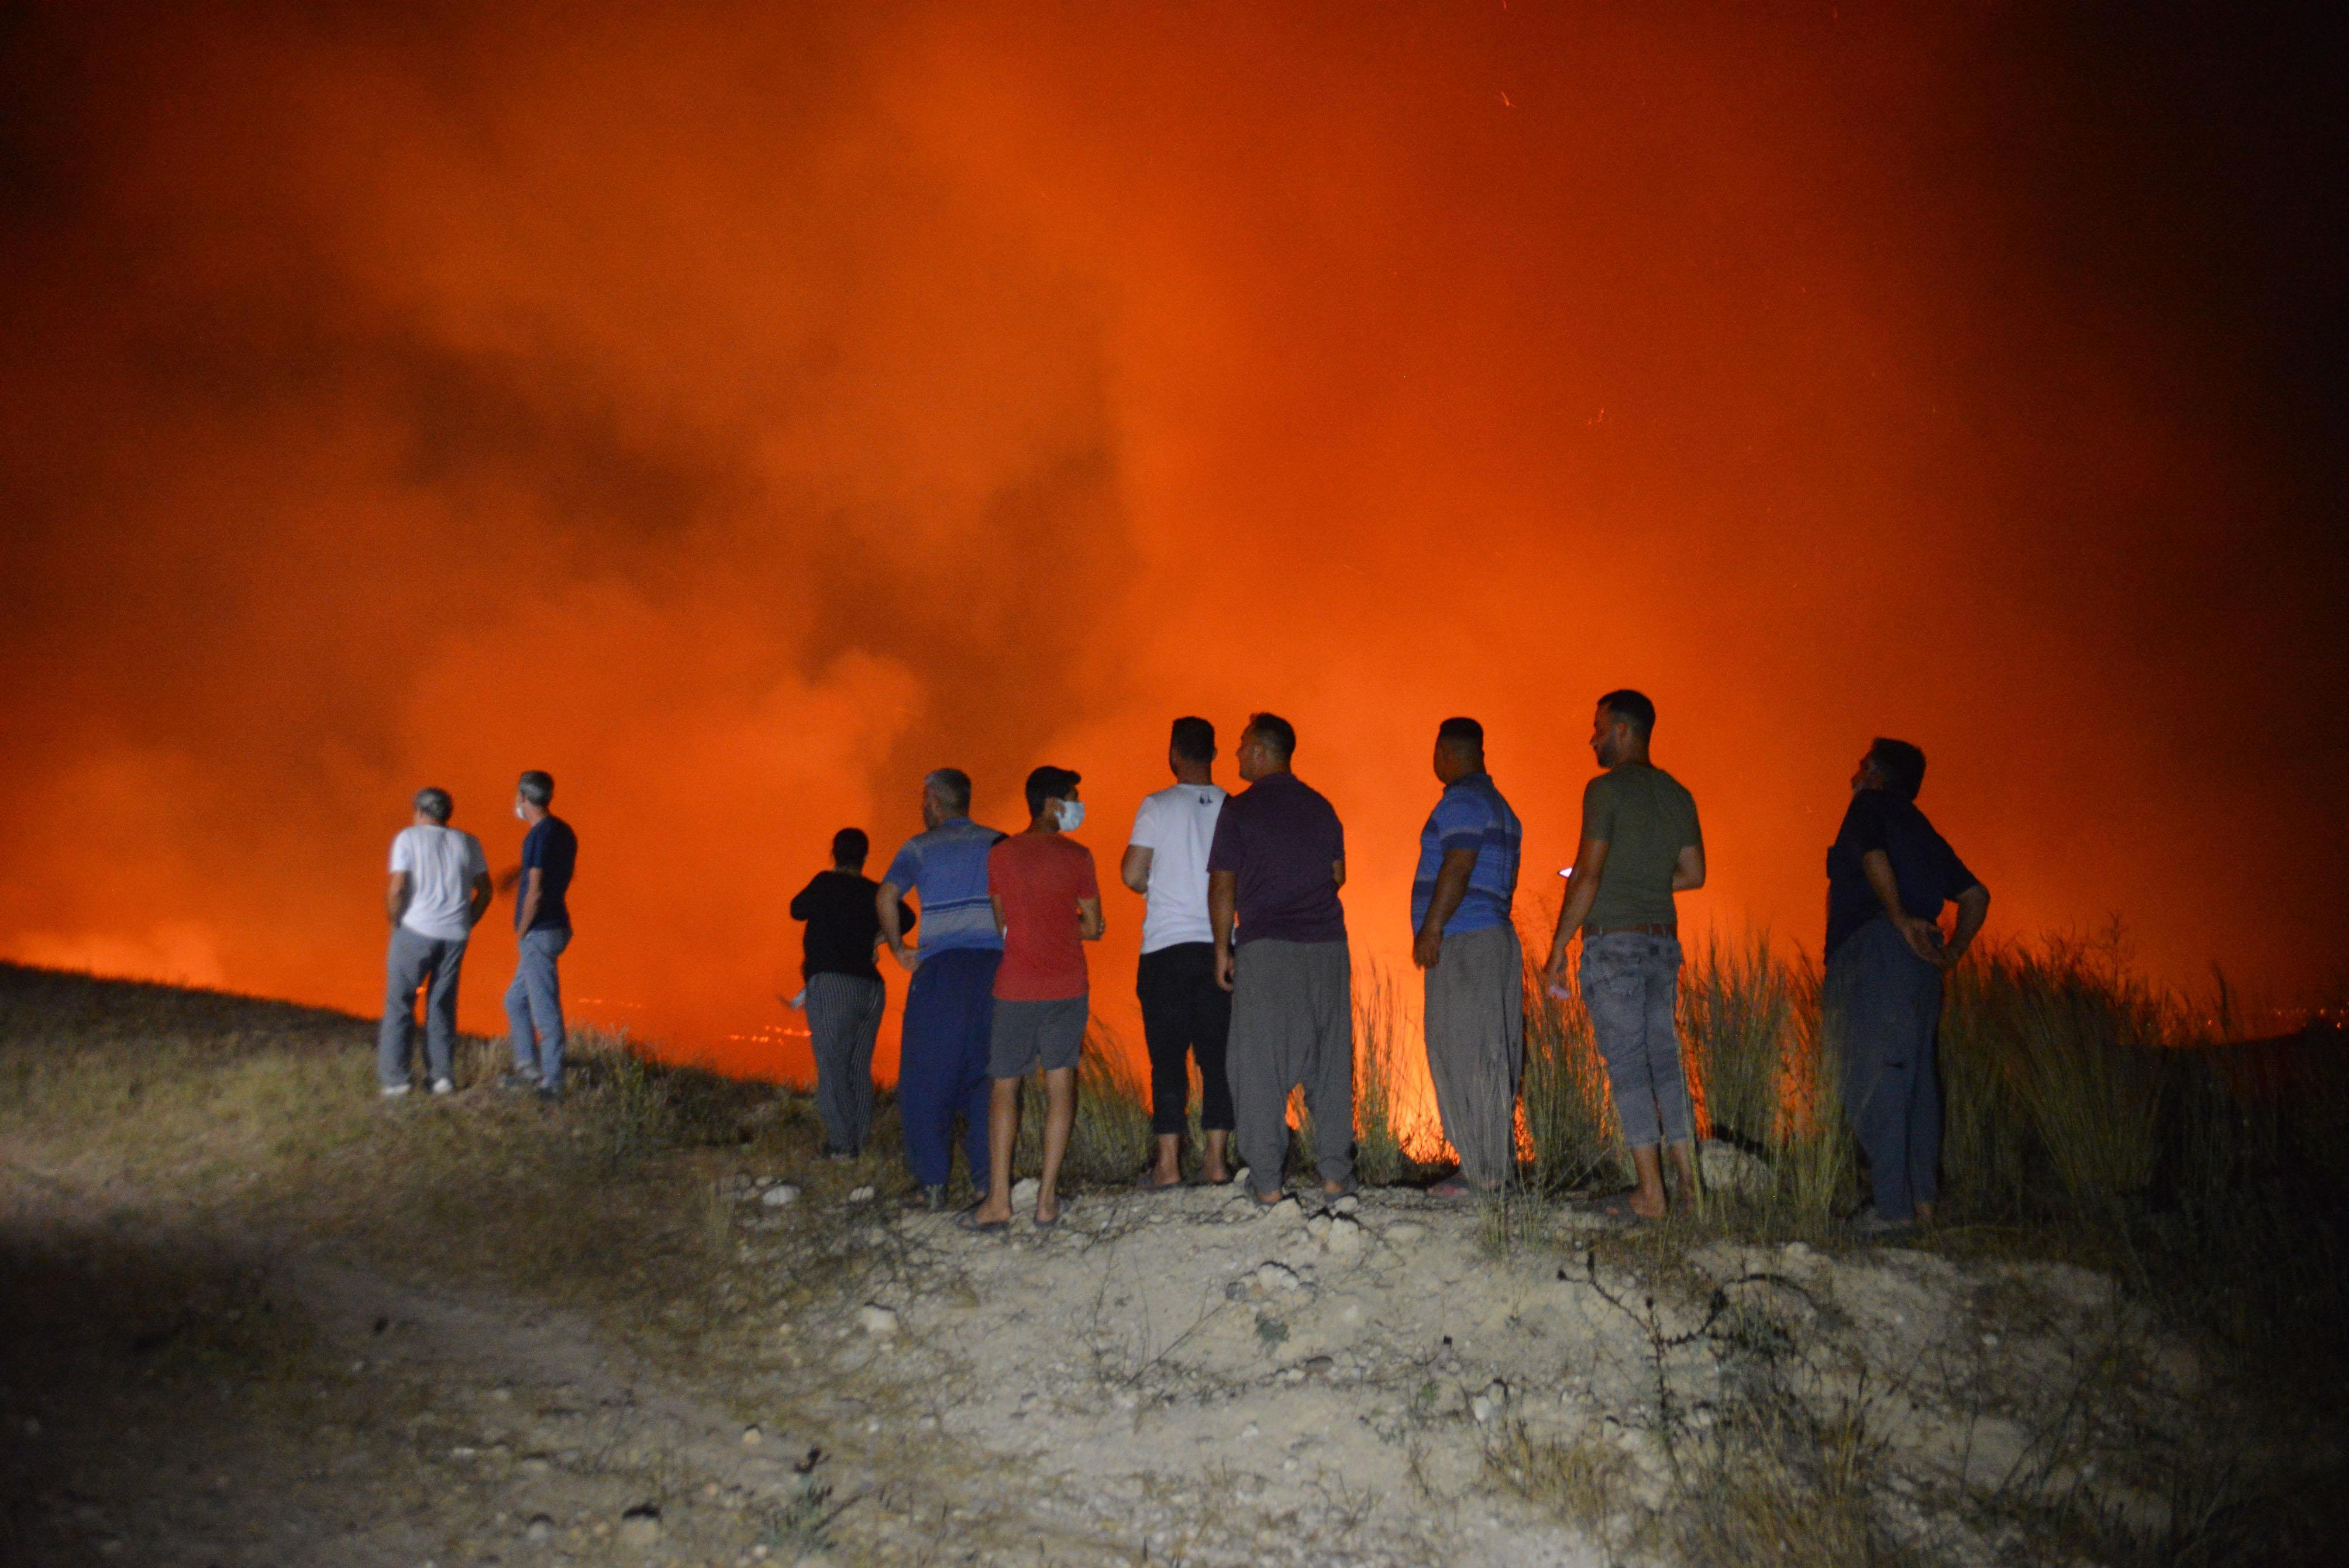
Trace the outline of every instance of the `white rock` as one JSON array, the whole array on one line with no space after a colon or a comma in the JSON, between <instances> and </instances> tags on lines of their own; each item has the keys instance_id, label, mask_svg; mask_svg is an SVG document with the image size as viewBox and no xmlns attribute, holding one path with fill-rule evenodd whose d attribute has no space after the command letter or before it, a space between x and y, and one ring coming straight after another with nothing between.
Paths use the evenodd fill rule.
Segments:
<instances>
[{"instance_id":1,"label":"white rock","mask_svg":"<svg viewBox=\"0 0 2349 1568\"><path fill-rule=\"evenodd\" d=\"M1267 1291L1295 1291L1301 1288L1301 1282L1294 1271L1277 1262L1268 1261L1260 1264L1255 1272L1255 1278L1259 1287Z\"/></svg>"},{"instance_id":2,"label":"white rock","mask_svg":"<svg viewBox=\"0 0 2349 1568\"><path fill-rule=\"evenodd\" d=\"M755 1424L745 1428L741 1435L740 1441L745 1447L756 1447L763 1441L765 1436L761 1427Z\"/></svg>"},{"instance_id":3,"label":"white rock","mask_svg":"<svg viewBox=\"0 0 2349 1568\"><path fill-rule=\"evenodd\" d=\"M868 1184L853 1189L847 1195L847 1201L852 1203L864 1203L871 1202L875 1196L875 1189Z\"/></svg>"},{"instance_id":4,"label":"white rock","mask_svg":"<svg viewBox=\"0 0 2349 1568\"><path fill-rule=\"evenodd\" d=\"M801 1194L800 1187L788 1183L780 1183L767 1188L761 1193L760 1200L762 1204L771 1207L781 1207L795 1202Z\"/></svg>"},{"instance_id":5,"label":"white rock","mask_svg":"<svg viewBox=\"0 0 2349 1568\"><path fill-rule=\"evenodd\" d=\"M1307 1221L1306 1229L1309 1235L1318 1240L1326 1236L1331 1229L1331 1217L1326 1214L1317 1214Z\"/></svg>"},{"instance_id":6,"label":"white rock","mask_svg":"<svg viewBox=\"0 0 2349 1568\"><path fill-rule=\"evenodd\" d=\"M1386 1227L1381 1238L1391 1243L1414 1243L1423 1239L1428 1234L1428 1227L1417 1222L1405 1220L1397 1222Z\"/></svg>"},{"instance_id":7,"label":"white rock","mask_svg":"<svg viewBox=\"0 0 2349 1568\"><path fill-rule=\"evenodd\" d=\"M1488 1424L1497 1410L1494 1403L1485 1393L1473 1397L1469 1403L1469 1412L1475 1421L1479 1425Z\"/></svg>"},{"instance_id":8,"label":"white rock","mask_svg":"<svg viewBox=\"0 0 2349 1568\"><path fill-rule=\"evenodd\" d=\"M1348 1193L1337 1198L1330 1206L1335 1213L1340 1215L1352 1215L1360 1209L1360 1200L1354 1193Z\"/></svg>"},{"instance_id":9,"label":"white rock","mask_svg":"<svg viewBox=\"0 0 2349 1568\"><path fill-rule=\"evenodd\" d=\"M1349 1257L1360 1254L1365 1247L1367 1239L1362 1227L1358 1222L1344 1216L1337 1216L1331 1220L1322 1239L1324 1249L1333 1256Z\"/></svg>"},{"instance_id":10,"label":"white rock","mask_svg":"<svg viewBox=\"0 0 2349 1568\"><path fill-rule=\"evenodd\" d=\"M1013 1208L1018 1209L1033 1205L1040 1191L1040 1181L1035 1178L1023 1178L1015 1181L1011 1191L1010 1202Z\"/></svg>"},{"instance_id":11,"label":"white rock","mask_svg":"<svg viewBox=\"0 0 2349 1568\"><path fill-rule=\"evenodd\" d=\"M618 1538L623 1544L641 1548L650 1547L661 1540L662 1523L658 1508L650 1504L642 1504L628 1510L622 1515L618 1530Z\"/></svg>"},{"instance_id":12,"label":"white rock","mask_svg":"<svg viewBox=\"0 0 2349 1568\"><path fill-rule=\"evenodd\" d=\"M1758 1196L1767 1192L1775 1184L1775 1175L1767 1162L1753 1153L1720 1140L1707 1140L1700 1145L1698 1161L1701 1179L1705 1189L1718 1192L1733 1192L1746 1196Z\"/></svg>"},{"instance_id":13,"label":"white rock","mask_svg":"<svg viewBox=\"0 0 2349 1568\"><path fill-rule=\"evenodd\" d=\"M857 1320L859 1326L867 1335L884 1338L893 1336L899 1331L900 1324L898 1315L893 1309L875 1304L868 1304L859 1309Z\"/></svg>"},{"instance_id":14,"label":"white rock","mask_svg":"<svg viewBox=\"0 0 2349 1568\"><path fill-rule=\"evenodd\" d=\"M533 1543L543 1543L552 1538L554 1532L554 1524L550 1517L543 1513L534 1516L530 1520L523 1532L525 1540Z\"/></svg>"}]
</instances>

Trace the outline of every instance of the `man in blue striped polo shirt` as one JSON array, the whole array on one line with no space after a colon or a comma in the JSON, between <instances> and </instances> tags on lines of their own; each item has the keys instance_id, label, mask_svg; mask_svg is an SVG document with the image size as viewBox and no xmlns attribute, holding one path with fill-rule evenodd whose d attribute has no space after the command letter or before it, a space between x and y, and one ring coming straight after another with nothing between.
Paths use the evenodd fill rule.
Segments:
<instances>
[{"instance_id":1,"label":"man in blue striped polo shirt","mask_svg":"<svg viewBox=\"0 0 2349 1568\"><path fill-rule=\"evenodd\" d=\"M965 1118L964 1149L972 1186L983 1190L988 1172L988 1121L994 982L1004 952L989 898L988 851L1003 833L973 822L968 816L972 785L967 773L940 768L924 778L921 810L926 830L907 841L894 859L875 900L883 938L900 963L912 973L902 1025L898 1097L905 1156L926 1208L943 1210L952 1167L953 1121L958 1112ZM906 893L918 898L921 937L918 954L905 945L897 904Z\"/></svg>"},{"instance_id":2,"label":"man in blue striped polo shirt","mask_svg":"<svg viewBox=\"0 0 2349 1568\"><path fill-rule=\"evenodd\" d=\"M1414 963L1425 972L1424 1030L1431 1074L1444 1133L1460 1157L1461 1171L1432 1191L1452 1198L1497 1190L1516 1173L1515 1107L1522 1064L1522 955L1511 913L1519 864L1521 823L1485 770L1483 727L1471 717L1443 720L1434 746L1433 770L1445 789L1422 832L1421 853L1413 886Z\"/></svg>"}]
</instances>

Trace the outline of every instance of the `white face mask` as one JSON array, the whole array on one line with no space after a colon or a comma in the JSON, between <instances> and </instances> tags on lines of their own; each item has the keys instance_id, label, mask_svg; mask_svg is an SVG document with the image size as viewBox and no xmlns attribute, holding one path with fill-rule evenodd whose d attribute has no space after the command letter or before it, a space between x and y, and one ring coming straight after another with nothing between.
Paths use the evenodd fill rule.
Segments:
<instances>
[{"instance_id":1,"label":"white face mask","mask_svg":"<svg viewBox=\"0 0 2349 1568\"><path fill-rule=\"evenodd\" d=\"M515 802L513 808L513 813L517 819L526 820L528 820L527 812L523 802L518 799Z\"/></svg>"},{"instance_id":2,"label":"white face mask","mask_svg":"<svg viewBox=\"0 0 2349 1568\"><path fill-rule=\"evenodd\" d=\"M1083 820L1084 808L1081 801L1069 799L1061 801L1059 810L1060 826L1063 831L1072 831L1080 826Z\"/></svg>"}]
</instances>

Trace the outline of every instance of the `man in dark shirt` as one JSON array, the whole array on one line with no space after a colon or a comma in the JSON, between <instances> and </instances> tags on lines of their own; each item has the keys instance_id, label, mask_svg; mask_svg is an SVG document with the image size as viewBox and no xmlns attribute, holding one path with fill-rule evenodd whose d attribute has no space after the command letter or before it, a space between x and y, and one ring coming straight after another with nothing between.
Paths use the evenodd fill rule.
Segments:
<instances>
[{"instance_id":1,"label":"man in dark shirt","mask_svg":"<svg viewBox=\"0 0 2349 1568\"><path fill-rule=\"evenodd\" d=\"M1256 1199L1268 1206L1282 1201L1288 1131L1285 1107L1290 1091L1301 1084L1313 1126L1314 1154L1324 1193L1338 1195L1352 1189L1352 1044L1350 955L1340 892L1345 879L1343 830L1329 801L1289 771L1296 739L1292 726L1274 714L1253 715L1236 754L1240 776L1251 787L1225 802L1209 851L1209 908L1218 983L1234 993L1226 1066L1234 1099L1236 1142Z\"/></svg>"},{"instance_id":2,"label":"man in dark shirt","mask_svg":"<svg viewBox=\"0 0 2349 1568\"><path fill-rule=\"evenodd\" d=\"M554 782L549 773L532 769L519 776L514 810L529 826L523 845L515 919L518 944L516 974L505 996L516 1084L534 1088L542 1099L554 1101L563 1095L565 1034L561 1005L558 962L573 936L566 898L577 856L577 838L569 825L549 812Z\"/></svg>"},{"instance_id":3,"label":"man in dark shirt","mask_svg":"<svg viewBox=\"0 0 2349 1568\"><path fill-rule=\"evenodd\" d=\"M1985 921L1991 896L1914 804L1927 765L1922 751L1907 742L1878 738L1864 756L1851 781L1852 799L1826 861L1829 886L1822 1007L1824 1039L1836 1061L1846 1115L1868 1164L1874 1211L1860 1221L1863 1231L1884 1231L1933 1219L1941 1133L1937 1047L1944 973L1961 959ZM1938 922L1946 902L1959 906L1954 928L1946 938Z\"/></svg>"},{"instance_id":4,"label":"man in dark shirt","mask_svg":"<svg viewBox=\"0 0 2349 1568\"><path fill-rule=\"evenodd\" d=\"M862 874L870 849L865 832L850 827L833 835L832 869L818 873L790 903L791 918L805 923L802 972L816 1072L815 1102L825 1130L828 1158L845 1161L861 1153L870 1129L874 1095L871 1062L884 1008L885 992L874 955L883 936L877 904L879 884ZM901 900L898 908L900 934L915 924L915 912Z\"/></svg>"}]
</instances>

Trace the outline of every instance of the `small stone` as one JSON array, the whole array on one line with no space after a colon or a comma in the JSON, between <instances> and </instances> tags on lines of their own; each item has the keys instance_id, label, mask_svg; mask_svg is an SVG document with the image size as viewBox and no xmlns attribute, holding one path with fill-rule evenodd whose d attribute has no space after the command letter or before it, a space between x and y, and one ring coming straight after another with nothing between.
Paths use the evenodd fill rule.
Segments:
<instances>
[{"instance_id":1,"label":"small stone","mask_svg":"<svg viewBox=\"0 0 2349 1568\"><path fill-rule=\"evenodd\" d=\"M660 1511L657 1505L647 1503L630 1508L622 1514L618 1531L619 1539L623 1544L640 1548L648 1547L657 1542L662 1536L662 1522Z\"/></svg>"},{"instance_id":2,"label":"small stone","mask_svg":"<svg viewBox=\"0 0 2349 1568\"><path fill-rule=\"evenodd\" d=\"M853 1189L847 1195L847 1202L859 1204L869 1202L875 1197L875 1189L868 1184Z\"/></svg>"},{"instance_id":3,"label":"small stone","mask_svg":"<svg viewBox=\"0 0 2349 1568\"><path fill-rule=\"evenodd\" d=\"M1414 1243L1423 1239L1428 1234L1428 1227L1419 1222L1406 1220L1398 1222L1388 1226L1382 1233L1382 1238L1390 1243Z\"/></svg>"},{"instance_id":4,"label":"small stone","mask_svg":"<svg viewBox=\"0 0 2349 1568\"><path fill-rule=\"evenodd\" d=\"M1033 1205L1040 1190L1040 1180L1031 1177L1016 1180L1011 1191L1010 1202L1014 1209L1027 1208Z\"/></svg>"},{"instance_id":5,"label":"small stone","mask_svg":"<svg viewBox=\"0 0 2349 1568\"><path fill-rule=\"evenodd\" d=\"M543 1543L551 1539L554 1532L554 1524L550 1516L541 1513L532 1517L523 1532L524 1539L531 1543Z\"/></svg>"},{"instance_id":6,"label":"small stone","mask_svg":"<svg viewBox=\"0 0 2349 1568\"><path fill-rule=\"evenodd\" d=\"M532 1455L523 1458L516 1468L526 1477L543 1477L551 1473L554 1467L551 1461L543 1455Z\"/></svg>"},{"instance_id":7,"label":"small stone","mask_svg":"<svg viewBox=\"0 0 2349 1568\"><path fill-rule=\"evenodd\" d=\"M1265 1292L1295 1291L1301 1287L1301 1282L1294 1271L1277 1262L1267 1261L1259 1265L1254 1275L1257 1284Z\"/></svg>"},{"instance_id":8,"label":"small stone","mask_svg":"<svg viewBox=\"0 0 2349 1568\"><path fill-rule=\"evenodd\" d=\"M868 1304L858 1309L857 1325L869 1336L884 1338L894 1336L899 1331L900 1322L897 1313L892 1309L876 1304Z\"/></svg>"},{"instance_id":9,"label":"small stone","mask_svg":"<svg viewBox=\"0 0 2349 1568\"><path fill-rule=\"evenodd\" d=\"M764 1435L760 1426L753 1424L746 1428L741 1434L740 1440L745 1447L756 1447L763 1441Z\"/></svg>"},{"instance_id":10,"label":"small stone","mask_svg":"<svg viewBox=\"0 0 2349 1568\"><path fill-rule=\"evenodd\" d=\"M1306 1227L1308 1235L1317 1240L1324 1239L1330 1230L1332 1222L1328 1214L1319 1214L1308 1220Z\"/></svg>"},{"instance_id":11,"label":"small stone","mask_svg":"<svg viewBox=\"0 0 2349 1568\"><path fill-rule=\"evenodd\" d=\"M782 1207L795 1202L801 1195L801 1189L795 1185L788 1183L781 1183L767 1188L761 1192L760 1201L763 1205L771 1207Z\"/></svg>"},{"instance_id":12,"label":"small stone","mask_svg":"<svg viewBox=\"0 0 2349 1568\"><path fill-rule=\"evenodd\" d=\"M1250 1421L1243 1426L1238 1435L1243 1439L1253 1439L1260 1435L1260 1429L1257 1423Z\"/></svg>"},{"instance_id":13,"label":"small stone","mask_svg":"<svg viewBox=\"0 0 2349 1568\"><path fill-rule=\"evenodd\" d=\"M1330 1206L1333 1212L1340 1215L1352 1215L1357 1212L1360 1207L1360 1202L1357 1194L1348 1193L1338 1197Z\"/></svg>"},{"instance_id":14,"label":"small stone","mask_svg":"<svg viewBox=\"0 0 2349 1568\"><path fill-rule=\"evenodd\" d=\"M1363 1251L1367 1240L1362 1226L1351 1218L1338 1216L1332 1218L1322 1239L1325 1250L1334 1256L1347 1257L1358 1255Z\"/></svg>"}]
</instances>

